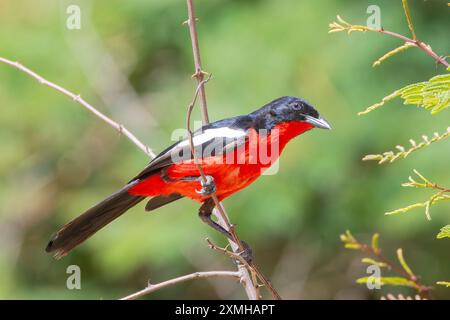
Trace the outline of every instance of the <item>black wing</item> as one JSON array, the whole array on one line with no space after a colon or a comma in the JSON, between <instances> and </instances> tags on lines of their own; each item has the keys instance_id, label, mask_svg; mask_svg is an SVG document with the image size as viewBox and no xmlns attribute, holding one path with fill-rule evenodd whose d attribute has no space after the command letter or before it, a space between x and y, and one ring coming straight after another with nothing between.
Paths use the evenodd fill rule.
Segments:
<instances>
[{"instance_id":1,"label":"black wing","mask_svg":"<svg viewBox=\"0 0 450 320\"><path fill-rule=\"evenodd\" d=\"M237 117L218 121L202 127L193 133L194 145L197 157L201 159L204 155L215 156L227 153L244 144L247 139L247 131L253 124L253 119L249 116L239 116ZM139 179L144 179L163 168L172 164L192 159L191 148L190 149L189 139L185 139L175 143L164 150L158 155L135 177L131 181Z\"/></svg>"}]
</instances>

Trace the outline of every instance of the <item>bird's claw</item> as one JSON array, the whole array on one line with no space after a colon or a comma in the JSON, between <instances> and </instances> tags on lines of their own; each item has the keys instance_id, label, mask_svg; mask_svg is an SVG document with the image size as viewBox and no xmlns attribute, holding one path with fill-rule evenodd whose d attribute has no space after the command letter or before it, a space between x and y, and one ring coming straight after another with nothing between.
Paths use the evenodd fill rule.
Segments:
<instances>
[{"instance_id":1,"label":"bird's claw","mask_svg":"<svg viewBox=\"0 0 450 320\"><path fill-rule=\"evenodd\" d=\"M195 190L197 193L202 195L203 196L209 196L215 192L216 192L216 186L215 181L213 177L209 175L206 176L206 181L203 180L201 176L200 178L201 190Z\"/></svg>"}]
</instances>

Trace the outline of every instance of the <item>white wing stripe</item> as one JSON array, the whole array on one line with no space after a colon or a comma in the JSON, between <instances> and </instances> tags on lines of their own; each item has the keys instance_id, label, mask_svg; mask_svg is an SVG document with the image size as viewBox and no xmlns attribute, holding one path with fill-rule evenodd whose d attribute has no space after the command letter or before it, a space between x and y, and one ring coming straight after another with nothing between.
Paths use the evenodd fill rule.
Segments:
<instances>
[{"instance_id":1,"label":"white wing stripe","mask_svg":"<svg viewBox=\"0 0 450 320\"><path fill-rule=\"evenodd\" d=\"M214 129L208 129L200 134L193 137L194 146L198 146L210 140L218 138L238 138L246 136L246 131L238 129L224 128L216 128ZM177 147L184 147L189 145L189 140L187 139L179 143Z\"/></svg>"}]
</instances>

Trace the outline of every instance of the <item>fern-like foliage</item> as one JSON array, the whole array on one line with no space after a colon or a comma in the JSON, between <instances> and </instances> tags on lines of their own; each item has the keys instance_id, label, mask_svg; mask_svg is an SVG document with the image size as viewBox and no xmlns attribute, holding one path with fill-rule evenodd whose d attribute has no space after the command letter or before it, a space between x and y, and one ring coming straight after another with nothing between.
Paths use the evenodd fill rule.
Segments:
<instances>
[{"instance_id":1,"label":"fern-like foliage","mask_svg":"<svg viewBox=\"0 0 450 320\"><path fill-rule=\"evenodd\" d=\"M436 183L432 182L416 170L414 172L420 180L416 181L415 179L410 176L408 182L402 184L403 187L407 187L424 188L432 189L436 191L427 201L415 203L395 210L384 213L387 215L392 215L396 214L405 213L413 209L418 208L425 208L425 214L428 220L431 220L430 207L435 204L442 201L446 201L450 200L450 189L439 185Z\"/></svg>"},{"instance_id":2,"label":"fern-like foliage","mask_svg":"<svg viewBox=\"0 0 450 320\"><path fill-rule=\"evenodd\" d=\"M439 233L438 233L436 237L439 239L446 238L450 238L450 225L447 225L442 228L441 228Z\"/></svg>"},{"instance_id":3,"label":"fern-like foliage","mask_svg":"<svg viewBox=\"0 0 450 320\"><path fill-rule=\"evenodd\" d=\"M382 251L379 245L379 234L375 233L372 237L371 245L358 241L348 230L339 237L344 244L344 247L348 249L360 251L371 256L362 258L362 263L376 266L386 270L397 274L394 276L381 276L377 279L377 284L384 286L400 286L414 288L421 296L421 298L427 298L429 291L431 288L421 283L418 276L415 275L405 259L401 248L397 249L397 257L398 263L396 264L386 258L382 255ZM373 276L369 277L362 277L357 279L355 283L362 284L366 284L375 280Z\"/></svg>"},{"instance_id":4,"label":"fern-like foliage","mask_svg":"<svg viewBox=\"0 0 450 320\"><path fill-rule=\"evenodd\" d=\"M387 151L381 154L373 154L367 155L362 158L363 161L378 161L378 164L391 163L397 160L402 159L408 157L412 153L423 148L427 147L436 142L441 141L450 137L450 127L448 127L444 133L440 134L435 132L431 138L425 135L422 136L422 140L418 143L412 139L409 140L410 146L406 148L404 146L398 145L396 147L397 151Z\"/></svg>"},{"instance_id":5,"label":"fern-like foliage","mask_svg":"<svg viewBox=\"0 0 450 320\"><path fill-rule=\"evenodd\" d=\"M378 66L387 59L398 53L402 52L412 47L414 47L416 46L411 43L407 42L406 43L388 52L375 61L372 65L373 67Z\"/></svg>"},{"instance_id":6,"label":"fern-like foliage","mask_svg":"<svg viewBox=\"0 0 450 320\"><path fill-rule=\"evenodd\" d=\"M409 85L397 90L383 98L381 101L370 106L365 110L357 114L360 115L365 115L381 107L387 102L392 100L397 97L403 98L403 105L415 105L426 110L428 110L434 115L447 108L450 106L450 73L439 75L433 77L427 81ZM392 51L375 62L374 65L378 64L387 58L386 55L392 54ZM409 47L405 45L396 49L403 48Z\"/></svg>"},{"instance_id":7,"label":"fern-like foliage","mask_svg":"<svg viewBox=\"0 0 450 320\"><path fill-rule=\"evenodd\" d=\"M387 285L396 286L403 286L410 287L416 289L417 289L417 285L412 281L404 278L402 277L380 277L379 282L381 286ZM368 277L363 277L356 280L356 283L361 284L365 284L372 280Z\"/></svg>"},{"instance_id":8,"label":"fern-like foliage","mask_svg":"<svg viewBox=\"0 0 450 320\"><path fill-rule=\"evenodd\" d=\"M361 25L353 25L350 23L346 21L338 15L337 16L337 21L335 21L329 24L329 33L341 32L346 31L349 35L353 32L363 32L370 31L377 32L380 30Z\"/></svg>"},{"instance_id":9,"label":"fern-like foliage","mask_svg":"<svg viewBox=\"0 0 450 320\"><path fill-rule=\"evenodd\" d=\"M435 284L445 286L447 287L450 287L450 282L446 281L439 281Z\"/></svg>"},{"instance_id":10,"label":"fern-like foliage","mask_svg":"<svg viewBox=\"0 0 450 320\"><path fill-rule=\"evenodd\" d=\"M397 90L386 96L379 102L372 105L357 115L365 115L377 109L396 98L401 98L404 105L413 105L428 111L434 116L450 106L450 73L445 73L433 77L427 81L411 84ZM420 293L415 299L428 298L430 288L420 283L417 276L413 272L404 259L402 249L397 249L397 257L400 267L396 266L389 260L383 257L378 245L379 235L375 234L372 238L371 246L360 242L348 231L340 237L346 248L363 252L373 256L362 258L363 263L386 269L395 272L398 276L380 277L377 284L384 285L404 286L414 288ZM389 58L413 47L418 48L431 57L439 64L445 66L446 71L450 71L450 66L445 57L435 53L430 46L417 38L407 0L401 0L411 37L399 34L382 28L377 29L361 25L354 25L337 16L337 20L329 25L329 33L344 32L350 34L354 32L375 32L400 39L403 44L386 53L373 63L373 67L378 66ZM404 187L427 188L436 192L429 197L427 201L415 203L386 213L388 215L403 213L416 208L425 208L426 219L431 219L430 207L439 202L450 200L450 189L442 187L424 177L418 171L414 170L418 178L409 177L409 181L403 184ZM381 154L372 154L364 156L363 161L374 160L380 164L389 163L405 158L415 151L425 148L436 142L446 139L450 136L450 126L443 134L436 133L430 138L424 135L419 143L411 139L408 147L397 145L395 151L388 151ZM441 229L436 238L450 238L450 224ZM363 277L358 279L357 283L366 284L374 277ZM450 282L440 281L438 285L450 286ZM389 294L388 299L397 300L396 296ZM399 295L399 300L405 300L404 296Z\"/></svg>"}]
</instances>

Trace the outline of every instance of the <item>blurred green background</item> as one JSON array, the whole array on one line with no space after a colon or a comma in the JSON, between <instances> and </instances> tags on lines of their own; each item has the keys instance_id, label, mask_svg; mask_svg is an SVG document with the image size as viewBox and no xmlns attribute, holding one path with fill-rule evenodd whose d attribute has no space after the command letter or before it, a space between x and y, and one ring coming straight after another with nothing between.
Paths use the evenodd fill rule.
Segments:
<instances>
[{"instance_id":1,"label":"blurred green background","mask_svg":"<svg viewBox=\"0 0 450 320\"><path fill-rule=\"evenodd\" d=\"M348 228L361 239L368 240L373 232L381 232L381 244L386 255L394 258L396 247L402 247L407 261L426 284L449 279L449 240L436 240L435 236L441 226L448 223L448 206L441 204L432 208L432 221L428 222L420 209L398 216L383 216L386 211L427 199L427 192L399 187L415 168L434 181L449 185L449 141L441 142L398 162L383 166L360 160L366 153L379 153L436 131L443 132L448 125L448 110L432 117L427 111L396 101L363 118L355 114L401 86L427 79L445 71L420 50L412 49L387 61L377 68L370 66L374 60L401 43L395 39L377 34L328 34L328 25L338 14L351 23L366 24L368 5L380 5L383 28L404 34L408 32L400 1L198 0L196 4L203 66L215 79L206 85L211 120L247 113L283 94L305 97L333 124L333 131L315 130L291 142L282 155L279 172L273 176L264 176L250 187L224 202L241 238L251 244L257 262L286 299L370 299L395 290L391 288L371 291L355 283L355 279L366 275L360 254L343 249L338 236ZM97 234L64 259L57 261L43 251L48 239L59 227L120 187L149 162L143 153L118 133L69 99L35 81L17 70L2 64L0 74L0 298L115 299L143 288L149 279L154 283L195 271L234 269L228 258L207 248L204 239L207 235L220 244L226 244L221 236L204 225L197 217L198 204L184 199L149 214L141 204ZM48 79L82 95L86 100L127 127L157 152L169 145L173 130L184 126L186 109L194 90L192 53L187 28L181 24L186 18L186 5L184 0L137 1L23 1L1 0L0 5L0 56L21 62ZM449 9L446 1L411 0L410 5L418 36L432 45L435 52L448 54ZM194 281L159 291L149 298L246 298L242 287L235 281L216 279ZM81 9L81 30L68 30L66 26L68 4L78 4ZM66 268L75 264L81 267L81 290L68 290ZM438 288L432 294L438 298L450 298L450 289ZM197 109L194 118L201 119Z\"/></svg>"}]
</instances>

